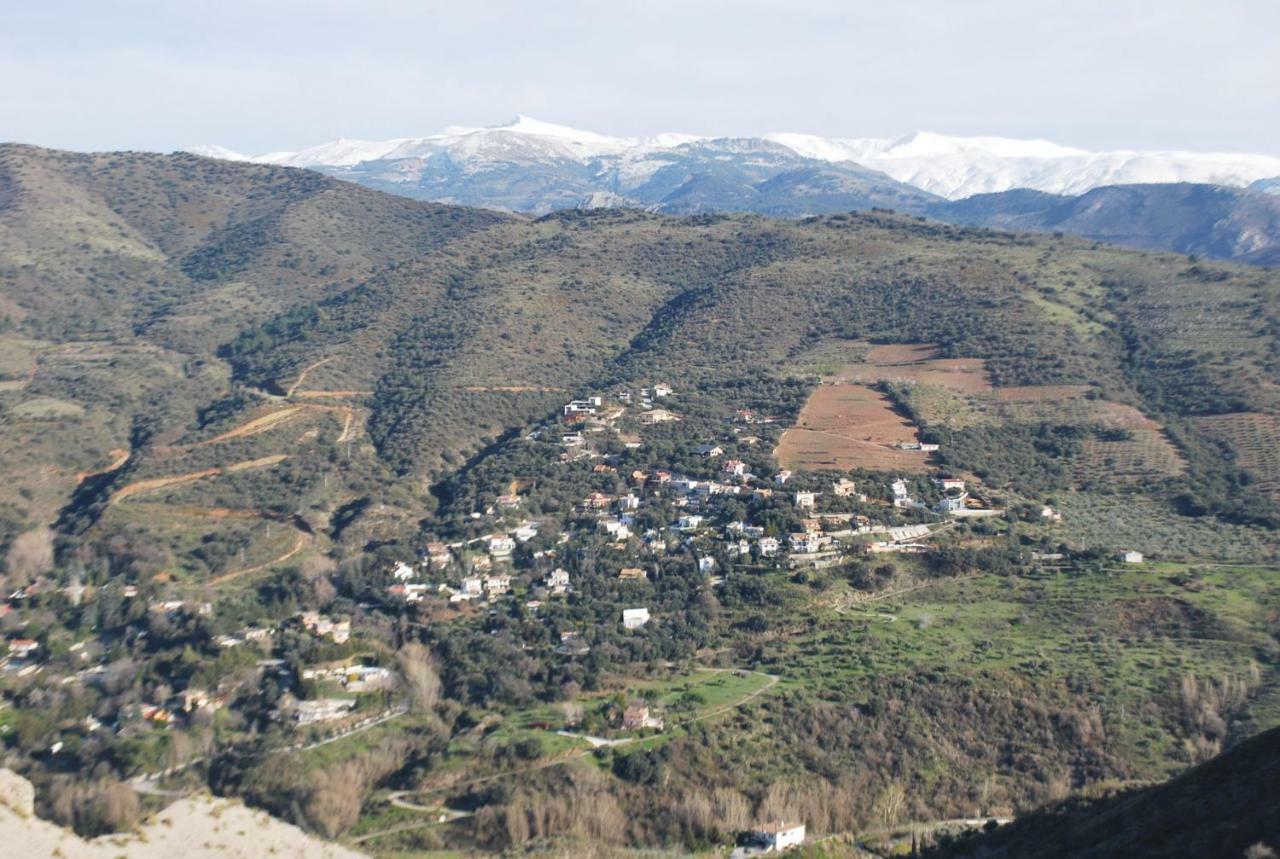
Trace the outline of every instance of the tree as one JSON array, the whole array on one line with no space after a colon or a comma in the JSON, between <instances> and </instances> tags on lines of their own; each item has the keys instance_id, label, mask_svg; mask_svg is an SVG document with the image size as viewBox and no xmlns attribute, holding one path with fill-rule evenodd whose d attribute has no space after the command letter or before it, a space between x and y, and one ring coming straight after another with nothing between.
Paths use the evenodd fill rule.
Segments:
<instances>
[{"instance_id":1,"label":"tree","mask_svg":"<svg viewBox=\"0 0 1280 859\"><path fill-rule=\"evenodd\" d=\"M25 532L14 539L6 556L6 566L13 585L23 585L54 568L54 543L55 535L52 529L43 526Z\"/></svg>"},{"instance_id":2,"label":"tree","mask_svg":"<svg viewBox=\"0 0 1280 859\"><path fill-rule=\"evenodd\" d=\"M900 783L893 781L878 796L874 808L877 818L886 826L892 826L896 824L906 799L906 794Z\"/></svg>"},{"instance_id":3,"label":"tree","mask_svg":"<svg viewBox=\"0 0 1280 859\"><path fill-rule=\"evenodd\" d=\"M416 712L430 712L439 700L442 686L435 658L427 647L417 642L409 642L397 653L397 660L400 671L405 683L411 705Z\"/></svg>"}]
</instances>

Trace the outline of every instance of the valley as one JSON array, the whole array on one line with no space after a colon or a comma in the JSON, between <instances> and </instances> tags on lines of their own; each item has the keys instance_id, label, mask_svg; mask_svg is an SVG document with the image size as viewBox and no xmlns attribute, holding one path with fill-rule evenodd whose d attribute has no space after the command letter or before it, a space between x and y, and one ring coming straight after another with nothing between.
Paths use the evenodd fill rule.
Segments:
<instances>
[{"instance_id":1,"label":"valley","mask_svg":"<svg viewBox=\"0 0 1280 859\"><path fill-rule=\"evenodd\" d=\"M634 855L664 849L721 855L762 822L803 821L815 850L856 850L941 821L1015 818L1094 789L1171 778L1280 724L1280 498L1269 448L1280 416L1280 276L1269 269L1103 245L1068 235L999 232L880 210L777 218L689 209L685 216L609 208L528 216L420 202L307 171L178 155L68 153L3 144L0 160L0 553L4 557L0 730L7 765L36 784L40 813L89 835L125 828L178 794L210 789L372 856L498 854L532 844L552 855Z\"/></svg>"}]
</instances>

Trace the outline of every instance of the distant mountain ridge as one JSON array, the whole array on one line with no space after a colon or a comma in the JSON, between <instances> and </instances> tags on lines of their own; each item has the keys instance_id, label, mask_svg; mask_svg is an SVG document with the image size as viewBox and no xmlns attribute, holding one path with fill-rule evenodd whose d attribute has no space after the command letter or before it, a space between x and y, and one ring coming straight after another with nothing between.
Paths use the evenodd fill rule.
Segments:
<instances>
[{"instance_id":1,"label":"distant mountain ridge","mask_svg":"<svg viewBox=\"0 0 1280 859\"><path fill-rule=\"evenodd\" d=\"M245 156L217 146L194 147L192 153L225 159L328 170L349 169L362 176L372 172L386 180L412 184L416 171L395 172L368 166L373 162L421 161L430 164L443 157L465 172L484 172L500 164L567 161L578 164L597 180L616 179L623 188L642 180L688 148L744 140L752 151L770 143L792 157L833 164L854 163L931 194L954 200L977 194L1025 188L1060 194L1079 194L1103 185L1188 182L1243 187L1257 181L1280 177L1280 158L1257 154L1122 150L1098 153L1045 141L986 137L955 137L923 131L895 138L831 138L795 133L774 133L752 138L712 137L670 133L642 138L612 137L520 116L505 125L489 127L451 127L435 135L379 141L339 140L297 151ZM618 187L597 187L592 190L622 192Z\"/></svg>"},{"instance_id":2,"label":"distant mountain ridge","mask_svg":"<svg viewBox=\"0 0 1280 859\"><path fill-rule=\"evenodd\" d=\"M430 201L540 215L563 209L631 208L676 215L743 211L778 217L800 217L883 208L959 224L1028 231L1064 232L1122 245L1273 265L1280 259L1280 157L1176 152L1089 152L1044 141L918 133L898 138L835 139L798 134L714 138L672 133L645 138L612 137L521 117L501 127L453 127L433 136L376 141L340 140L301 150L249 157L218 147L198 147L192 152L217 159L306 168L386 192Z\"/></svg>"},{"instance_id":3,"label":"distant mountain ridge","mask_svg":"<svg viewBox=\"0 0 1280 859\"><path fill-rule=\"evenodd\" d=\"M1119 245L1155 250L1165 250L1267 266L1280 265L1280 194L1214 185L1184 184L1119 185L1096 188L1078 196L1058 195L1025 189L981 195L929 207L925 213L938 220L961 225L982 226L1013 231L1062 232Z\"/></svg>"}]
</instances>

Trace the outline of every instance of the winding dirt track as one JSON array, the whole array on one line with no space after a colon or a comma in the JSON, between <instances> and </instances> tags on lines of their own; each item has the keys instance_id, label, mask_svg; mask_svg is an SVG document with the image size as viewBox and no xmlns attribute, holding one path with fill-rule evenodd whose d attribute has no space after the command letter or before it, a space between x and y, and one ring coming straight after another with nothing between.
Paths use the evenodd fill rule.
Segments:
<instances>
[{"instance_id":1,"label":"winding dirt track","mask_svg":"<svg viewBox=\"0 0 1280 859\"><path fill-rule=\"evenodd\" d=\"M299 530L290 549L280 556L258 565L222 574L209 580L209 584L214 586L223 585L238 578L260 572L290 559L304 549L309 543L311 539L309 535Z\"/></svg>"},{"instance_id":2,"label":"winding dirt track","mask_svg":"<svg viewBox=\"0 0 1280 859\"><path fill-rule=\"evenodd\" d=\"M126 485L111 496L110 503L114 503L140 494L228 473L234 473L274 466L287 459L287 455L275 455L258 459L239 462L225 467L212 467L174 476L147 479Z\"/></svg>"},{"instance_id":3,"label":"winding dirt track","mask_svg":"<svg viewBox=\"0 0 1280 859\"><path fill-rule=\"evenodd\" d=\"M191 446L202 446L209 445L258 434L275 428L297 417L309 407L302 405L292 405L260 416L212 438L196 443Z\"/></svg>"},{"instance_id":4,"label":"winding dirt track","mask_svg":"<svg viewBox=\"0 0 1280 859\"><path fill-rule=\"evenodd\" d=\"M373 395L373 391L347 390L317 390L315 391L299 391L292 395L297 398L313 399L314 398L353 398L364 397Z\"/></svg>"},{"instance_id":5,"label":"winding dirt track","mask_svg":"<svg viewBox=\"0 0 1280 859\"><path fill-rule=\"evenodd\" d=\"M286 391L285 398L292 397L297 389L304 383L307 376L311 371L333 360L332 356L315 362L303 369L297 378Z\"/></svg>"},{"instance_id":6,"label":"winding dirt track","mask_svg":"<svg viewBox=\"0 0 1280 859\"><path fill-rule=\"evenodd\" d=\"M123 449L114 449L109 452L114 458L113 461L104 468L96 471L86 471L78 472L75 477L77 486L87 479L111 473L119 469L128 461L131 456L131 452Z\"/></svg>"}]
</instances>

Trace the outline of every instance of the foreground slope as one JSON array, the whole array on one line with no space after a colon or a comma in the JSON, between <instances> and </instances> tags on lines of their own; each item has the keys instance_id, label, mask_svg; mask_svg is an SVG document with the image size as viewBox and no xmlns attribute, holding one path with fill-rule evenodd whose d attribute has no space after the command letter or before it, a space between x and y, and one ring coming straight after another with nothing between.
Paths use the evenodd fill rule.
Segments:
<instances>
[{"instance_id":1,"label":"foreground slope","mask_svg":"<svg viewBox=\"0 0 1280 859\"><path fill-rule=\"evenodd\" d=\"M1072 799L1020 818L997 831L950 848L931 851L926 855L988 857L1072 857L1078 859L1115 856L1138 857L1241 857L1272 854L1246 851L1259 845L1274 851L1280 843L1280 729L1272 729L1256 736L1165 783L1149 787L1118 791L1096 799Z\"/></svg>"}]
</instances>

